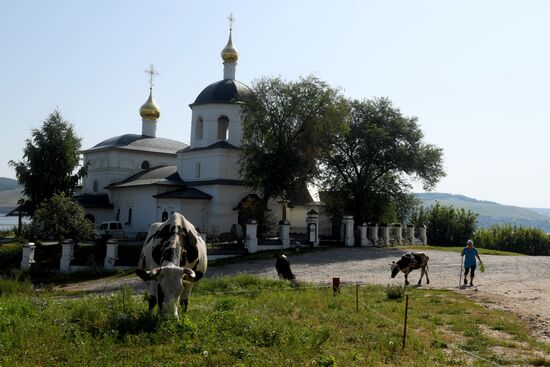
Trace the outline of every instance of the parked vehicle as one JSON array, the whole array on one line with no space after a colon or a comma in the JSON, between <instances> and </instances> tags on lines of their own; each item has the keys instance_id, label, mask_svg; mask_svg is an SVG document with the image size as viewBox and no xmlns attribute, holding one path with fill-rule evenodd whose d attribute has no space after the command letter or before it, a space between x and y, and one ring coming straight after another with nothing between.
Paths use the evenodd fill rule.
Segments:
<instances>
[{"instance_id":1,"label":"parked vehicle","mask_svg":"<svg viewBox=\"0 0 550 367\"><path fill-rule=\"evenodd\" d=\"M96 231L97 236L102 237L106 236L106 237L119 240L126 240L126 236L123 227L122 223L117 221L108 221L106 222L102 222Z\"/></svg>"}]
</instances>

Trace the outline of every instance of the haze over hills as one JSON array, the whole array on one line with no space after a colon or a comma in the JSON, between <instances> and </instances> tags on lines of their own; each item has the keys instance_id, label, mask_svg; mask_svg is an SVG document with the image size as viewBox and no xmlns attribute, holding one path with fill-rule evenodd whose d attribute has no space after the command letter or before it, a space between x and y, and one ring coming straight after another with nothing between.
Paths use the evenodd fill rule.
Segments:
<instances>
[{"instance_id":1,"label":"haze over hills","mask_svg":"<svg viewBox=\"0 0 550 367\"><path fill-rule=\"evenodd\" d=\"M9 212L13 208L17 206L17 202L22 195L22 189L17 180L12 179L10 178L0 177L0 214Z\"/></svg>"},{"instance_id":2,"label":"haze over hills","mask_svg":"<svg viewBox=\"0 0 550 367\"><path fill-rule=\"evenodd\" d=\"M531 227L535 227L540 228L547 232L550 232L550 209L540 208L526 208L499 204L495 202L478 200L466 196L443 193L416 193L416 197L421 200L424 206L427 207L434 205L436 201L445 206L452 206L455 208L462 208L478 214L478 227L488 227L494 224L502 225L507 223Z\"/></svg>"}]
</instances>

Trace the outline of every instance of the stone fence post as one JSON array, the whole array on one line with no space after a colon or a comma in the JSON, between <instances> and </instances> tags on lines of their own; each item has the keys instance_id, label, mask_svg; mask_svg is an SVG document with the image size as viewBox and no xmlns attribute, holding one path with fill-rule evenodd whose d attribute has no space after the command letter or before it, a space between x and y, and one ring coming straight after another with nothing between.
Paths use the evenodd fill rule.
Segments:
<instances>
[{"instance_id":1,"label":"stone fence post","mask_svg":"<svg viewBox=\"0 0 550 367\"><path fill-rule=\"evenodd\" d=\"M313 243L313 247L318 247L319 245L319 213L313 209L312 209L307 212L306 221L306 236L309 242ZM314 241L311 241L311 231L313 230L313 226L315 230Z\"/></svg>"},{"instance_id":2,"label":"stone fence post","mask_svg":"<svg viewBox=\"0 0 550 367\"><path fill-rule=\"evenodd\" d=\"M34 258L35 249L36 247L34 243L30 242L23 245L22 259L20 264L20 268L23 270L28 270L35 261Z\"/></svg>"},{"instance_id":3,"label":"stone fence post","mask_svg":"<svg viewBox=\"0 0 550 367\"><path fill-rule=\"evenodd\" d=\"M370 227L369 225L368 231L370 231L370 239L372 242L373 246L377 246L378 244L378 225L377 223L373 223Z\"/></svg>"},{"instance_id":4,"label":"stone fence post","mask_svg":"<svg viewBox=\"0 0 550 367\"><path fill-rule=\"evenodd\" d=\"M368 228L366 223L363 223L360 227L361 241L360 243L362 247L365 247L369 245L369 242L367 236L367 228Z\"/></svg>"},{"instance_id":5,"label":"stone fence post","mask_svg":"<svg viewBox=\"0 0 550 367\"><path fill-rule=\"evenodd\" d=\"M279 234L282 245L282 248L285 249L290 248L290 237L289 232L290 226L290 222L286 220L282 221L279 222Z\"/></svg>"},{"instance_id":6,"label":"stone fence post","mask_svg":"<svg viewBox=\"0 0 550 367\"><path fill-rule=\"evenodd\" d=\"M426 225L421 225L419 228L419 237L422 242L423 245L427 245L427 230Z\"/></svg>"},{"instance_id":7,"label":"stone fence post","mask_svg":"<svg viewBox=\"0 0 550 367\"><path fill-rule=\"evenodd\" d=\"M382 241L384 246L388 246L389 245L390 235L390 229L387 224L383 224L385 225L381 225L382 235Z\"/></svg>"},{"instance_id":8,"label":"stone fence post","mask_svg":"<svg viewBox=\"0 0 550 367\"><path fill-rule=\"evenodd\" d=\"M110 239L107 241L106 248L106 255L104 261L104 268L108 270L114 270L115 268L115 263L118 259L118 240L114 239Z\"/></svg>"},{"instance_id":9,"label":"stone fence post","mask_svg":"<svg viewBox=\"0 0 550 367\"><path fill-rule=\"evenodd\" d=\"M342 221L345 227L344 232L344 245L347 247L353 247L354 245L354 223L353 216L345 215L344 215Z\"/></svg>"},{"instance_id":10,"label":"stone fence post","mask_svg":"<svg viewBox=\"0 0 550 367\"><path fill-rule=\"evenodd\" d=\"M63 273L70 273L71 271L71 261L73 260L74 248L74 241L71 239L67 239L62 242L62 255L60 261L60 272Z\"/></svg>"},{"instance_id":11,"label":"stone fence post","mask_svg":"<svg viewBox=\"0 0 550 367\"><path fill-rule=\"evenodd\" d=\"M414 225L408 225L407 228L407 232L406 237L407 241L409 244L413 244L414 243L414 239L415 229Z\"/></svg>"},{"instance_id":12,"label":"stone fence post","mask_svg":"<svg viewBox=\"0 0 550 367\"><path fill-rule=\"evenodd\" d=\"M255 220L249 220L249 221L246 225L246 233L245 246L247 249L249 253L255 253L258 251L257 246L258 246L257 233L257 221Z\"/></svg>"}]
</instances>

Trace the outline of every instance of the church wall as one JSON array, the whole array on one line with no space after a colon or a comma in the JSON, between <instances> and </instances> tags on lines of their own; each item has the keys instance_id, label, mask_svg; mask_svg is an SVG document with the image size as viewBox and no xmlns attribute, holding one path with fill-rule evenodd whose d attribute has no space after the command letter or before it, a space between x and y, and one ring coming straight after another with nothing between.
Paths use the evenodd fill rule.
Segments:
<instances>
[{"instance_id":1,"label":"church wall","mask_svg":"<svg viewBox=\"0 0 550 367\"><path fill-rule=\"evenodd\" d=\"M83 184L82 193L90 194L99 193L107 193L105 187L112 183L120 181L142 170L141 166L144 161L148 161L151 167L165 165L176 165L176 155L158 154L136 151L126 151L117 149L103 151L84 153L84 162L90 162L88 169L88 174L83 179ZM97 184L94 191L94 180Z\"/></svg>"},{"instance_id":2,"label":"church wall","mask_svg":"<svg viewBox=\"0 0 550 367\"><path fill-rule=\"evenodd\" d=\"M227 141L231 144L237 146L241 146L242 134L241 107L239 104L213 104L192 106L191 140L190 144L191 148L202 147L206 147L219 141L218 136L218 118L223 115L229 118L229 135ZM202 117L203 123L203 139L198 139L196 133L198 117Z\"/></svg>"},{"instance_id":3,"label":"church wall","mask_svg":"<svg viewBox=\"0 0 550 367\"><path fill-rule=\"evenodd\" d=\"M217 179L229 179L236 180L240 179L238 172L238 167L240 156L240 151L223 149L208 150L182 153L178 153L178 172L181 178L185 181ZM199 177L197 177L197 164L200 164L200 172Z\"/></svg>"},{"instance_id":4,"label":"church wall","mask_svg":"<svg viewBox=\"0 0 550 367\"><path fill-rule=\"evenodd\" d=\"M160 221L162 217L162 213L165 209L169 215L173 212L177 212L181 214L196 227L202 231L206 228L207 218L207 201L203 200L189 199L157 199L158 216L156 220Z\"/></svg>"},{"instance_id":5,"label":"church wall","mask_svg":"<svg viewBox=\"0 0 550 367\"><path fill-rule=\"evenodd\" d=\"M150 225L157 221L156 199L152 197L157 193L157 186L143 186L141 187L129 188L113 190L111 193L111 199L114 206L113 217L116 217L116 213L120 209L119 221L123 223L124 229L129 237L133 237L139 232L147 232ZM129 209L132 209L131 222L129 216Z\"/></svg>"}]
</instances>

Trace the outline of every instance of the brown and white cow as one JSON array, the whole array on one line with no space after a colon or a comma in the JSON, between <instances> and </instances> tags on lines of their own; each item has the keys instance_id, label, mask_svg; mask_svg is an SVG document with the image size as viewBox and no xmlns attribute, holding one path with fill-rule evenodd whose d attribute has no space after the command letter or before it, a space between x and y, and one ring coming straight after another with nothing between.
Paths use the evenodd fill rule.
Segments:
<instances>
[{"instance_id":1,"label":"brown and white cow","mask_svg":"<svg viewBox=\"0 0 550 367\"><path fill-rule=\"evenodd\" d=\"M194 284L205 275L207 268L207 259L206 246L204 241L197 232L193 224L188 221L180 213L174 213L164 222L151 224L146 240L143 246L136 274L146 282L149 290L149 308L151 312L157 303L160 313L164 316L172 316L178 319L178 308L183 305L186 312L191 290Z\"/></svg>"},{"instance_id":2,"label":"brown and white cow","mask_svg":"<svg viewBox=\"0 0 550 367\"><path fill-rule=\"evenodd\" d=\"M426 277L426 281L429 285L428 270L428 265L429 257L425 253L421 252L408 252L401 257L397 262L393 261L391 265L391 277L394 278L401 270L405 275L405 285L409 284L408 280L408 276L411 271L417 269L421 269L421 276L418 282L419 286L425 273Z\"/></svg>"}]
</instances>

